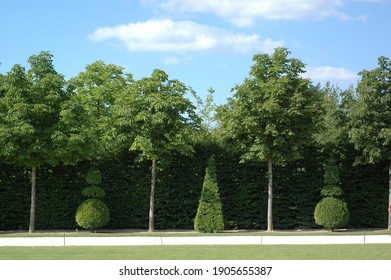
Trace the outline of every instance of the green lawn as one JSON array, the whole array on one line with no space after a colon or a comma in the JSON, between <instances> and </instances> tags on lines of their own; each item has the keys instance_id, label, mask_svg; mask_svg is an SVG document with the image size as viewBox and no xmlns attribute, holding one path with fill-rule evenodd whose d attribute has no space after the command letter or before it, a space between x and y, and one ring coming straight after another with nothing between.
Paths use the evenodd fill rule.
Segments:
<instances>
[{"instance_id":1,"label":"green lawn","mask_svg":"<svg viewBox=\"0 0 391 280\"><path fill-rule=\"evenodd\" d=\"M0 260L99 260L103 259L112 260L221 260L332 260L391 260L391 244L363 244L361 245L260 245L256 246L252 245L196 246L191 245L181 246L109 246L89 247L85 246L79 247L0 247Z\"/></svg>"}]
</instances>

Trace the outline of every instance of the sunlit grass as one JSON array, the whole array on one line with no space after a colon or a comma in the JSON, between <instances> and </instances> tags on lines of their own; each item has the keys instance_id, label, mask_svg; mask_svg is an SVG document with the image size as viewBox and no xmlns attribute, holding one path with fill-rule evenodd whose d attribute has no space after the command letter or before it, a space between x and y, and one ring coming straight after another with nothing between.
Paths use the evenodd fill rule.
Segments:
<instances>
[{"instance_id":1,"label":"sunlit grass","mask_svg":"<svg viewBox=\"0 0 391 280\"><path fill-rule=\"evenodd\" d=\"M347 245L235 245L219 245L197 246L192 245L178 246L97 246L53 247L2 247L0 251L0 259L5 260L117 260L391 260L391 244L368 244L352 245Z\"/></svg>"}]
</instances>

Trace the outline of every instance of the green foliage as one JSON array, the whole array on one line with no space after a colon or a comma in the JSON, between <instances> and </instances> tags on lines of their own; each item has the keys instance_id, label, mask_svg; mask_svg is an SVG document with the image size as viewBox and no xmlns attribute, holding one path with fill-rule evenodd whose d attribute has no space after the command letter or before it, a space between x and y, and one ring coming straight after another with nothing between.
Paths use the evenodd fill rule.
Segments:
<instances>
[{"instance_id":1,"label":"green foliage","mask_svg":"<svg viewBox=\"0 0 391 280\"><path fill-rule=\"evenodd\" d=\"M314 213L315 222L319 225L329 229L336 229L345 227L348 224L350 216L348 208L346 203L339 199L332 197L323 198L316 206Z\"/></svg>"},{"instance_id":2,"label":"green foliage","mask_svg":"<svg viewBox=\"0 0 391 280\"><path fill-rule=\"evenodd\" d=\"M63 89L65 82L64 77L56 72L53 65L52 56L49 52L42 52L38 55L34 55L29 58L30 69L26 71L24 67L17 65L13 66L10 72L2 78L3 82L0 98L0 147L0 156L7 161L29 169L33 167L39 167L45 164L57 164L59 160L56 155L52 137L56 132L59 116L60 104L64 100L65 96Z\"/></svg>"},{"instance_id":3,"label":"green foliage","mask_svg":"<svg viewBox=\"0 0 391 280\"><path fill-rule=\"evenodd\" d=\"M319 146L320 149L332 156L343 157L346 152L345 148L348 143L348 127L347 127L349 107L352 100L353 91L354 91L352 87L347 90L343 90L336 86L332 85L328 82L325 87L321 89L322 97L322 106L324 110L318 125L321 128L315 133L314 137Z\"/></svg>"},{"instance_id":4,"label":"green foliage","mask_svg":"<svg viewBox=\"0 0 391 280\"><path fill-rule=\"evenodd\" d=\"M110 220L110 215L109 210L105 203L104 203L99 199L92 198L83 202L78 208L76 214L76 220L77 224L83 228L94 231L97 229L107 225Z\"/></svg>"},{"instance_id":5,"label":"green foliage","mask_svg":"<svg viewBox=\"0 0 391 280\"><path fill-rule=\"evenodd\" d=\"M349 135L352 142L358 150L362 152L361 162L375 163L384 159L391 160L391 129L390 125L391 121L391 62L389 58L383 57L378 58L378 67L370 71L364 70L359 73L362 77L357 89L358 98L353 104L350 113L350 124L351 129Z\"/></svg>"},{"instance_id":6,"label":"green foliage","mask_svg":"<svg viewBox=\"0 0 391 280\"><path fill-rule=\"evenodd\" d=\"M338 185L340 184L339 171L338 165L334 159L329 159L325 167L324 182L325 186L321 190L321 194L324 198L320 201L316 205L314 212L315 223L329 229L341 228L347 225L349 221L350 214L346 203L339 198L343 193L342 188Z\"/></svg>"},{"instance_id":7,"label":"green foliage","mask_svg":"<svg viewBox=\"0 0 391 280\"><path fill-rule=\"evenodd\" d=\"M196 154L191 158L179 154L166 168L169 172L160 172L156 197L156 229L194 229L194 223L205 173L205 163L211 153L216 155L218 184L223 210L225 229L265 229L266 221L264 213L267 203L267 194L264 186L267 182L265 165L250 162L238 164L239 154L226 153L223 149L215 147L196 147ZM107 192L104 201L110 211L110 222L104 228L116 229L145 228L148 223L149 189L149 162L133 162L137 154L124 151L123 155L107 160L97 162L97 167L105 178L101 186ZM322 157L316 152L307 149L303 159L288 163L283 167L277 166L274 170L276 196L274 200L274 224L277 229L304 229L316 227L314 216L314 210L320 198L319 188L313 186L321 186L323 174ZM352 150L347 158L341 161L340 178L344 193L344 201L348 204L350 215L349 228L386 228L387 222L384 206L388 204L388 189L383 187L388 184L388 162L384 161L374 165L366 165L352 166L356 153ZM39 189L37 193L36 228L42 230L65 229L75 230L75 211L83 201L82 191L85 187L85 175L92 166L87 162L72 166L60 166L40 169L38 176ZM28 225L29 201L29 188L25 186L29 179L30 174L14 166L0 163L0 230L9 230L26 229Z\"/></svg>"},{"instance_id":8,"label":"green foliage","mask_svg":"<svg viewBox=\"0 0 391 280\"><path fill-rule=\"evenodd\" d=\"M335 160L333 159L329 159L325 167L324 168L324 179L323 181L325 186L335 186L340 184L339 173L339 168Z\"/></svg>"},{"instance_id":9,"label":"green foliage","mask_svg":"<svg viewBox=\"0 0 391 280\"><path fill-rule=\"evenodd\" d=\"M204 101L194 92L193 94L197 101L198 113L201 120L200 136L206 139L203 140L207 140L214 137L213 131L216 129L216 120L215 115L217 106L214 102L214 98L213 96L215 92L214 88L209 88L208 93Z\"/></svg>"},{"instance_id":10,"label":"green foliage","mask_svg":"<svg viewBox=\"0 0 391 280\"><path fill-rule=\"evenodd\" d=\"M88 172L86 178L87 183L91 185L100 185L102 181L102 179L101 172L98 170L92 170Z\"/></svg>"},{"instance_id":11,"label":"green foliage","mask_svg":"<svg viewBox=\"0 0 391 280\"><path fill-rule=\"evenodd\" d=\"M4 85L1 86L0 105L0 157L7 162L32 170L31 177L31 204L29 233L33 233L35 229L36 185L36 173L37 168L48 164L55 165L62 159L57 156L57 149L53 142L53 138L56 133L59 116L60 107L65 98L64 89L65 81L63 76L57 73L53 66L52 55L48 52L42 52L38 55L31 55L28 60L30 68L27 72L23 66L15 65L5 78L1 78Z\"/></svg>"},{"instance_id":12,"label":"green foliage","mask_svg":"<svg viewBox=\"0 0 391 280\"><path fill-rule=\"evenodd\" d=\"M95 186L91 186L93 187L86 187L82 192L83 195L88 198L96 198L100 199L104 197L106 193L102 188Z\"/></svg>"},{"instance_id":13,"label":"green foliage","mask_svg":"<svg viewBox=\"0 0 391 280\"><path fill-rule=\"evenodd\" d=\"M338 197L342 196L343 192L342 188L339 186L333 186L329 185L324 187L321 189L321 195L324 197Z\"/></svg>"},{"instance_id":14,"label":"green foliage","mask_svg":"<svg viewBox=\"0 0 391 280\"><path fill-rule=\"evenodd\" d=\"M304 63L297 59L288 57L290 53L287 48L276 48L272 55L264 54L258 54L253 56L254 63L250 71L250 76L241 84L232 89L234 95L227 104L218 108L217 113L223 135L229 142L233 143L241 153L241 162L249 161L262 162L268 162L268 220L268 231L273 231L273 216L272 212L273 190L273 163L281 164L301 158L303 147L311 144L314 133L318 131L318 123L323 110L321 104L322 98L318 88L312 86L309 80L301 77L305 67Z\"/></svg>"},{"instance_id":15,"label":"green foliage","mask_svg":"<svg viewBox=\"0 0 391 280\"><path fill-rule=\"evenodd\" d=\"M250 75L243 83L233 88L234 96L227 104L218 108L218 117L228 138L232 138L238 142L243 153L242 160L267 161L272 158L276 163L298 158L301 153L301 147L309 143L313 134L317 129L318 120L323 110L320 104L321 96L317 88L313 87L310 81L301 77L305 66L300 60L287 57L290 53L286 48L277 48L273 55L259 54L253 57L254 64L251 68Z\"/></svg>"},{"instance_id":16,"label":"green foliage","mask_svg":"<svg viewBox=\"0 0 391 280\"><path fill-rule=\"evenodd\" d=\"M181 82L177 80L170 80L164 71L155 69L150 77L141 79L128 86L115 106L116 119L115 124L120 132L118 138L123 139L125 146L131 150L140 152L140 159L147 159L152 161L151 172L151 186L149 220L149 231L154 231L154 200L156 188L156 175L157 163L168 162L175 153L190 155L194 153L193 145L195 140L196 130L199 125L199 119L195 112L195 108L191 102L185 96L189 89Z\"/></svg>"},{"instance_id":17,"label":"green foliage","mask_svg":"<svg viewBox=\"0 0 391 280\"><path fill-rule=\"evenodd\" d=\"M194 223L194 230L202 232L216 232L220 230L224 229L224 225L222 209L222 205L220 200L220 196L217 182L216 165L214 157L213 156L208 160L205 177L202 190L198 208Z\"/></svg>"},{"instance_id":18,"label":"green foliage","mask_svg":"<svg viewBox=\"0 0 391 280\"><path fill-rule=\"evenodd\" d=\"M212 88L198 113L205 121L201 125L191 102L185 96L192 90L177 80L171 80L162 70L155 70L150 77L136 81L119 66L98 61L86 67L85 71L67 82L54 68L51 53L45 52L29 57L29 69L16 64L8 73L0 76L0 229L25 229L27 225L30 199L26 184L37 166L37 227L41 229L70 229L75 227L75 210L82 201L79 191L85 187L85 176L91 168L91 160L103 172L105 183L96 178L87 180L90 185L100 185L107 190L105 200L110 208L110 228L145 228L149 204L148 183L150 167L134 158L157 159L162 171L157 179L156 227L161 228L193 228L202 185L206 158L215 153L218 164L217 178L226 228L261 228L266 225L262 214L267 205L267 193L261 186L266 185L268 170L262 162L272 156L273 162L280 163L273 170L275 196L274 207L275 223L280 229L314 227L314 209L321 196L342 196L341 184L350 210L350 227L384 227L386 223L385 207L388 203L388 175L390 155L390 59L383 57L379 58L379 66L373 70L360 72L362 77L355 97L352 89L344 91L329 85L321 90L300 76L305 66L300 60L288 58L288 49L278 48L273 55L256 54L249 78L233 89L234 95L227 104L218 108L219 126L215 127ZM336 157L335 166L325 165L324 187L320 191L312 186L321 186L324 157ZM101 188L89 187L84 191L95 198L103 196ZM357 156L373 165L351 166ZM310 136L319 128L324 130L315 134L316 144ZM68 166L58 166L61 161Z\"/></svg>"},{"instance_id":19,"label":"green foliage","mask_svg":"<svg viewBox=\"0 0 391 280\"><path fill-rule=\"evenodd\" d=\"M101 184L101 172L97 169L88 171L86 178L87 183L93 186L86 187L82 192L83 195L89 198L80 205L77 210L76 215L76 221L78 225L86 229L93 230L108 224L110 220L110 213L108 208L104 202L99 199L104 197L106 193L102 188L96 185Z\"/></svg>"},{"instance_id":20,"label":"green foliage","mask_svg":"<svg viewBox=\"0 0 391 280\"><path fill-rule=\"evenodd\" d=\"M113 106L117 98L125 89L127 84L132 82L133 80L130 74L124 74L122 67L111 64L106 64L100 60L86 66L86 70L68 81L67 90L68 99L61 104L61 109L58 129L53 137L59 155L64 163L69 164L75 164L83 160L95 160L107 156L108 154L117 152L121 141L117 134L113 121Z\"/></svg>"},{"instance_id":21,"label":"green foliage","mask_svg":"<svg viewBox=\"0 0 391 280\"><path fill-rule=\"evenodd\" d=\"M194 141L194 133L199 124L199 120L195 112L195 108L190 101L185 95L189 89L183 83L177 80L170 80L165 72L161 70L154 70L151 77L142 78L129 85L126 91L121 97L116 104L116 124L123 133L120 137L127 138L127 143L130 150L139 151L142 157L150 160L154 159L159 160L167 158L174 152L186 154L192 154L194 151L192 145Z\"/></svg>"},{"instance_id":22,"label":"green foliage","mask_svg":"<svg viewBox=\"0 0 391 280\"><path fill-rule=\"evenodd\" d=\"M342 188L339 186L340 182L339 167L335 159L329 159L326 164L324 168L324 181L323 179L324 186L321 190L321 195L324 197L338 197L342 196L343 192Z\"/></svg>"}]
</instances>

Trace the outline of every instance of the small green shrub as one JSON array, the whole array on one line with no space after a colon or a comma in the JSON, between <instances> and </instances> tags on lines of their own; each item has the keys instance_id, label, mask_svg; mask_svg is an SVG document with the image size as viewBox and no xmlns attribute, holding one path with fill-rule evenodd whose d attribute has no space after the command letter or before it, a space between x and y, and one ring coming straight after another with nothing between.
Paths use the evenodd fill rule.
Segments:
<instances>
[{"instance_id":1,"label":"small green shrub","mask_svg":"<svg viewBox=\"0 0 391 280\"><path fill-rule=\"evenodd\" d=\"M104 197L106 193L105 192L102 188L95 186L91 186L93 187L86 187L82 192L82 194L88 198L98 198L100 199Z\"/></svg>"},{"instance_id":2,"label":"small green shrub","mask_svg":"<svg viewBox=\"0 0 391 280\"><path fill-rule=\"evenodd\" d=\"M194 223L194 230L202 232L216 232L220 230L224 229L224 223L223 219L222 206L218 187L217 180L216 170L214 157L211 157L208 161L207 167L200 199L198 208Z\"/></svg>"},{"instance_id":3,"label":"small green shrub","mask_svg":"<svg viewBox=\"0 0 391 280\"><path fill-rule=\"evenodd\" d=\"M339 168L335 159L331 158L327 161L327 162L324 168L324 179L323 181L326 186L332 186L339 185L340 183L340 179Z\"/></svg>"},{"instance_id":4,"label":"small green shrub","mask_svg":"<svg viewBox=\"0 0 391 280\"><path fill-rule=\"evenodd\" d=\"M101 172L98 170L91 170L87 173L86 178L86 182L91 185L97 185L101 184L102 179Z\"/></svg>"},{"instance_id":5,"label":"small green shrub","mask_svg":"<svg viewBox=\"0 0 391 280\"><path fill-rule=\"evenodd\" d=\"M91 198L83 202L78 208L76 214L76 220L77 224L83 228L94 231L98 228L105 226L110 220L110 215L109 210L105 203L100 200L101 199Z\"/></svg>"},{"instance_id":6,"label":"small green shrub","mask_svg":"<svg viewBox=\"0 0 391 280\"><path fill-rule=\"evenodd\" d=\"M330 186L326 186L321 189L321 195L324 197L339 197L343 195L343 191L341 187L336 185L328 185Z\"/></svg>"},{"instance_id":7,"label":"small green shrub","mask_svg":"<svg viewBox=\"0 0 391 280\"><path fill-rule=\"evenodd\" d=\"M348 208L346 203L341 200L337 198L331 197L326 197L321 200L316 206L314 212L314 216L316 224L332 230L334 229L341 228L345 227L348 223L350 217Z\"/></svg>"}]
</instances>

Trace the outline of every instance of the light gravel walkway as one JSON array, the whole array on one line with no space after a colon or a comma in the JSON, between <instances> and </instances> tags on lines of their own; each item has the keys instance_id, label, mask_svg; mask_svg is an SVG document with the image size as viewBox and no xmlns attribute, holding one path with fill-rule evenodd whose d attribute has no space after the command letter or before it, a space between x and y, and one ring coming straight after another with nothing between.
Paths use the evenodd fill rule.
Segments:
<instances>
[{"instance_id":1,"label":"light gravel walkway","mask_svg":"<svg viewBox=\"0 0 391 280\"><path fill-rule=\"evenodd\" d=\"M265 245L288 244L387 244L391 244L391 235L354 235L332 236L223 236L173 237L160 237L156 236L150 237L138 237L134 236L130 237L70 237L65 235L61 237L0 237L0 246L128 246L151 245Z\"/></svg>"}]
</instances>

